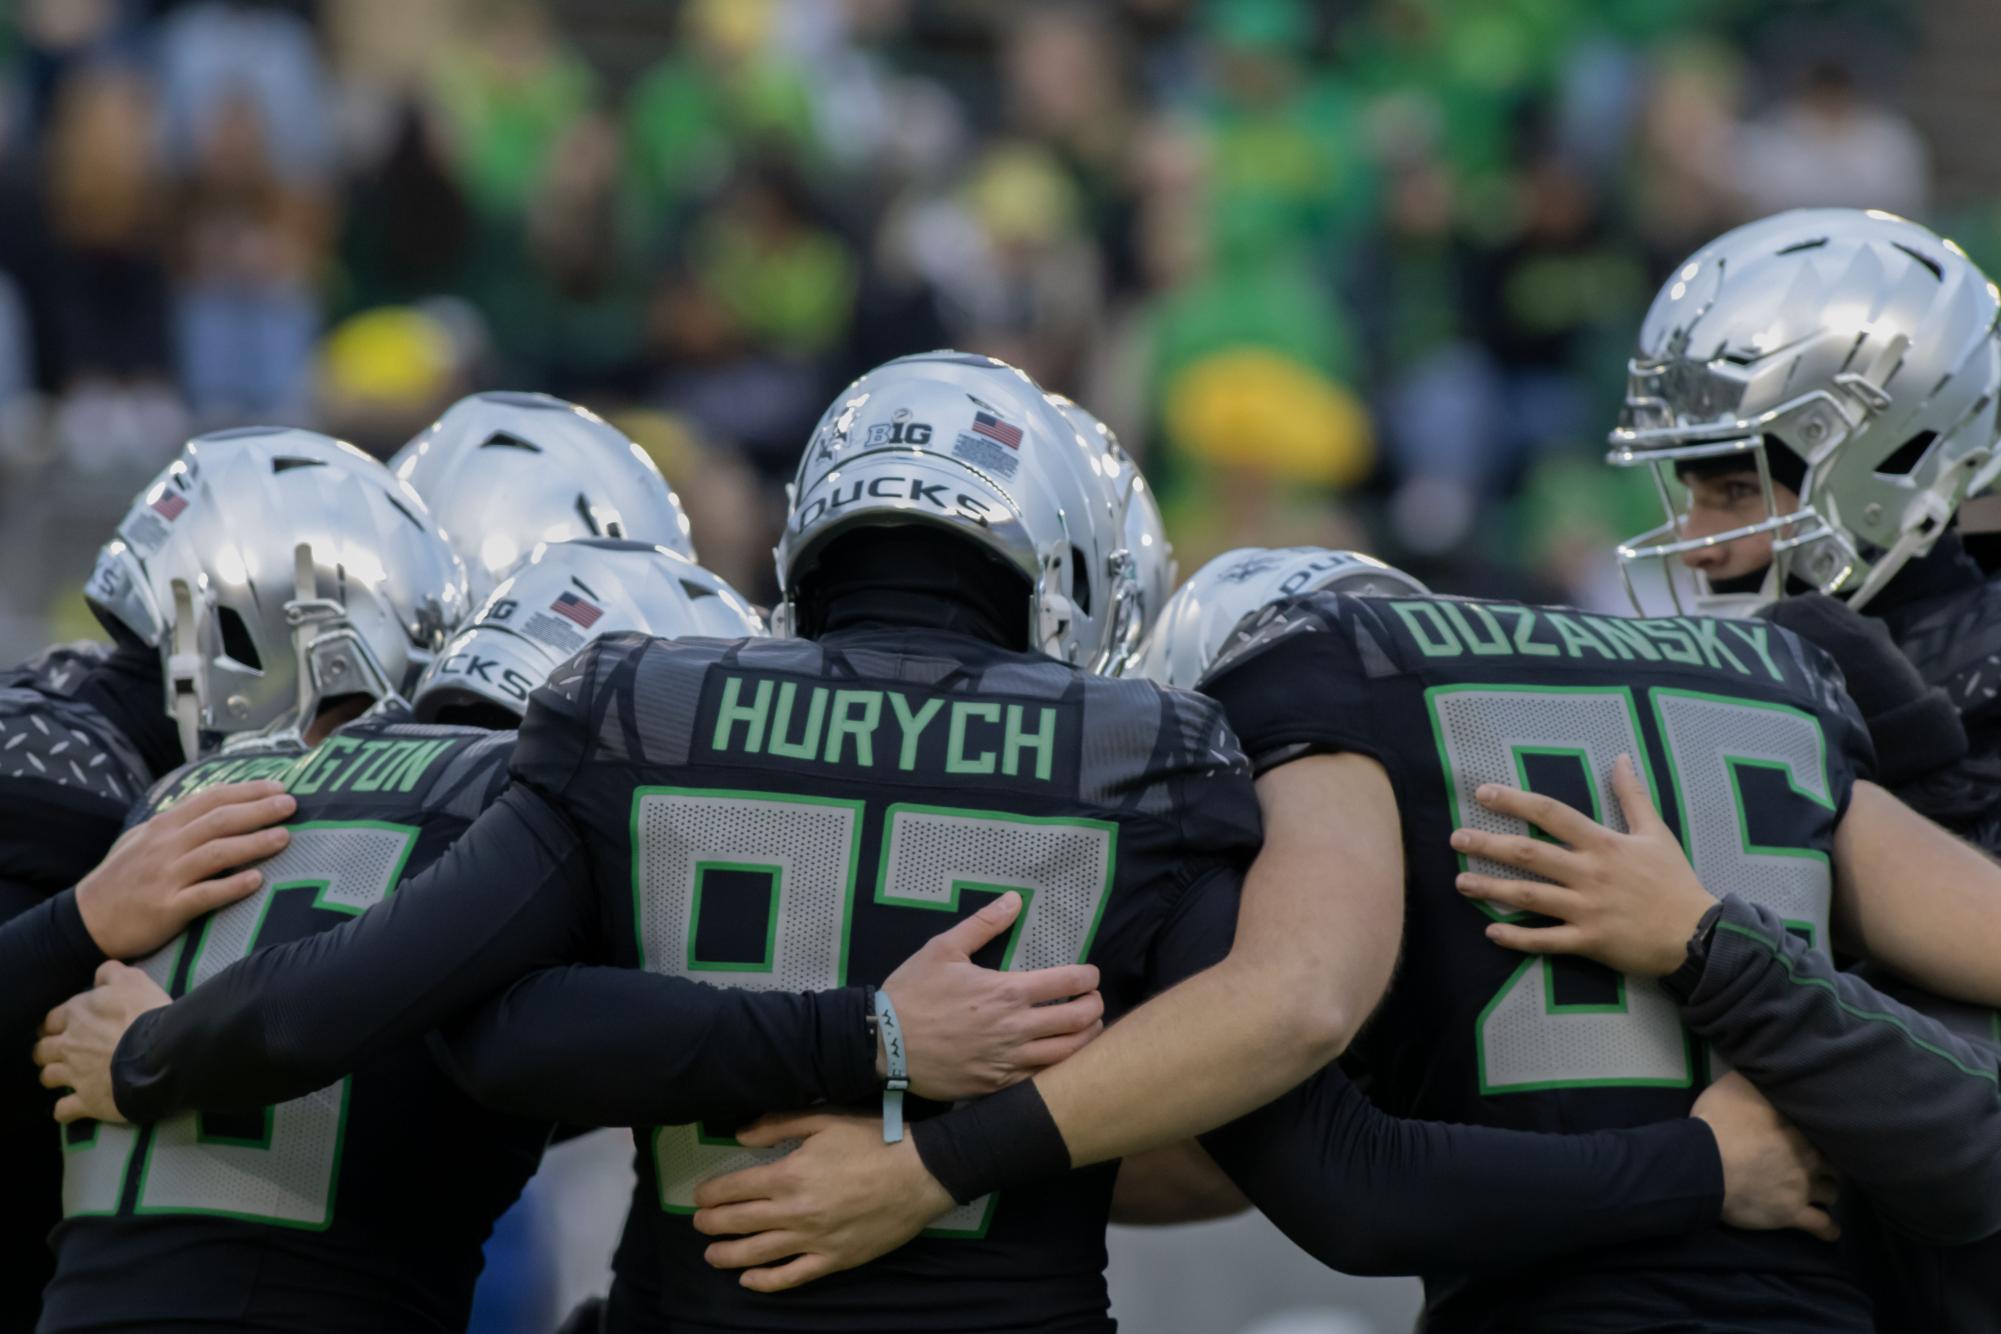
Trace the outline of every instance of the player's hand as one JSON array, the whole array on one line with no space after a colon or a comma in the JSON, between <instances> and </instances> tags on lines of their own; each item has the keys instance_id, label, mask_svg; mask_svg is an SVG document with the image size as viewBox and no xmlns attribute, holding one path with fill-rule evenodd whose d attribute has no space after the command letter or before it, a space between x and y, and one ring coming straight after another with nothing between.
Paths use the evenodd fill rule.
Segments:
<instances>
[{"instance_id":1,"label":"player's hand","mask_svg":"<svg viewBox=\"0 0 2001 1334\"><path fill-rule=\"evenodd\" d=\"M155 951L179 934L196 917L244 898L263 883L260 871L235 869L276 854L288 844L289 832L272 826L290 816L297 804L278 782L258 781L220 785L190 796L122 834L101 863L76 886L77 904L87 930L103 954L114 959L136 958Z\"/></svg>"},{"instance_id":2,"label":"player's hand","mask_svg":"<svg viewBox=\"0 0 2001 1334\"><path fill-rule=\"evenodd\" d=\"M146 973L118 962L108 962L99 967L93 989L74 997L48 1014L33 1052L44 1087L71 1090L56 1102L55 1119L65 1124L82 1118L121 1123L124 1119L114 1101L111 1066L120 1039L140 1014L171 1004L169 996Z\"/></svg>"},{"instance_id":3,"label":"player's hand","mask_svg":"<svg viewBox=\"0 0 2001 1334\"><path fill-rule=\"evenodd\" d=\"M1550 883L1463 872L1456 879L1459 892L1498 907L1556 918L1559 924L1540 928L1497 922L1485 928L1489 940L1526 953L1582 955L1624 973L1654 976L1670 974L1685 960L1687 945L1704 914L1717 902L1696 877L1674 835L1655 810L1628 757L1621 755L1614 764L1613 785L1631 833L1620 834L1550 797L1493 784L1480 786L1475 797L1489 810L1526 820L1559 842L1461 828L1450 839L1456 851L1524 870Z\"/></svg>"},{"instance_id":4,"label":"player's hand","mask_svg":"<svg viewBox=\"0 0 2001 1334\"><path fill-rule=\"evenodd\" d=\"M1838 1239L1839 1231L1829 1212L1838 1194L1837 1182L1814 1149L1744 1076L1732 1071L1709 1086L1698 1098L1690 1114L1707 1122L1715 1134L1723 1165L1725 1192L1722 1221L1734 1227L1762 1230L1798 1228L1829 1242Z\"/></svg>"},{"instance_id":5,"label":"player's hand","mask_svg":"<svg viewBox=\"0 0 2001 1334\"><path fill-rule=\"evenodd\" d=\"M1103 1002L1098 992L1098 968L1082 963L1008 974L974 965L970 955L1012 927L1022 908L1021 895L1010 891L927 943L893 972L881 986L895 1007L905 1041L912 1091L925 1098L947 1102L984 1096L1026 1078L1074 1053L1102 1031ZM878 1051L878 1074L887 1072Z\"/></svg>"},{"instance_id":6,"label":"player's hand","mask_svg":"<svg viewBox=\"0 0 2001 1334\"><path fill-rule=\"evenodd\" d=\"M950 1197L922 1165L911 1137L885 1145L880 1117L837 1113L806 1113L762 1118L737 1136L741 1144L767 1148L794 1138L803 1142L786 1157L704 1182L695 1191L694 1227L708 1236L731 1238L708 1246L704 1258L717 1269L743 1269L740 1285L757 1292L783 1291L879 1257L905 1243L954 1204Z\"/></svg>"}]
</instances>

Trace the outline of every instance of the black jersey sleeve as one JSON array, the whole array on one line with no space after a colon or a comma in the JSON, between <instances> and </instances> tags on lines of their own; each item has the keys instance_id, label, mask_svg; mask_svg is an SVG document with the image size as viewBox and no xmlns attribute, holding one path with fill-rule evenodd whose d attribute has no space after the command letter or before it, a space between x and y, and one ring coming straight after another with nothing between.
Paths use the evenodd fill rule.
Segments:
<instances>
[{"instance_id":1,"label":"black jersey sleeve","mask_svg":"<svg viewBox=\"0 0 2001 1334\"><path fill-rule=\"evenodd\" d=\"M1367 626L1348 623L1341 602L1322 595L1275 602L1244 622L1198 688L1219 703L1258 774L1302 754L1349 751L1383 759L1383 743L1371 730L1372 711L1365 695L1368 678L1391 666L1378 649L1373 660Z\"/></svg>"},{"instance_id":2,"label":"black jersey sleeve","mask_svg":"<svg viewBox=\"0 0 2001 1334\"><path fill-rule=\"evenodd\" d=\"M1723 1200L1722 1165L1713 1135L1705 1123L1690 1117L1631 1129L1564 1135L1400 1119L1377 1108L1337 1066L1330 1066L1285 1097L1202 1138L1203 1144L1247 1197L1301 1248L1334 1269L1357 1275L1407 1275L1442 1268L1488 1268L1552 1260L1591 1248L1677 1235L1717 1223Z\"/></svg>"},{"instance_id":3,"label":"black jersey sleeve","mask_svg":"<svg viewBox=\"0 0 2001 1334\"><path fill-rule=\"evenodd\" d=\"M347 1073L375 1053L449 1021L528 971L581 958L595 936L595 913L583 843L571 823L534 792L515 784L438 860L383 904L332 930L255 953L172 1005L140 1017L122 1039L114 1061L114 1095L121 1112L134 1122L149 1122L188 1108L253 1108L303 1095Z\"/></svg>"},{"instance_id":4,"label":"black jersey sleeve","mask_svg":"<svg viewBox=\"0 0 2001 1334\"><path fill-rule=\"evenodd\" d=\"M497 1111L579 1125L610 1126L680 1124L701 1118L743 1120L766 1111L798 1108L820 1101L852 1103L876 1095L875 1052L860 986L803 994L727 989L639 970L604 966L572 966L538 971L516 983L447 1038L447 1063L470 1095Z\"/></svg>"},{"instance_id":5,"label":"black jersey sleeve","mask_svg":"<svg viewBox=\"0 0 2001 1334\"><path fill-rule=\"evenodd\" d=\"M91 985L95 968L106 959L87 932L73 890L65 890L0 924L0 1034L32 1030L48 1010ZM0 883L0 902L12 897Z\"/></svg>"},{"instance_id":6,"label":"black jersey sleeve","mask_svg":"<svg viewBox=\"0 0 2001 1334\"><path fill-rule=\"evenodd\" d=\"M1896 1224L1923 1240L1948 1245L1972 1242L2001 1230L2001 1070L1992 1054L1845 972L1790 932L1776 914L1731 895L1724 899L1707 952L1665 981L1693 1028L1737 1068Z\"/></svg>"}]
</instances>

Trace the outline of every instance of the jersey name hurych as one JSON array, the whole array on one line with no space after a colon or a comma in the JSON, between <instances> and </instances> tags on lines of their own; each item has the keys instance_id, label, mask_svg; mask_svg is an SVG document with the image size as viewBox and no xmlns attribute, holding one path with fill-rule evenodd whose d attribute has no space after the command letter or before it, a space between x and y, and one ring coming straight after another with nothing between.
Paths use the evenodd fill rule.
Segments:
<instances>
[{"instance_id":1,"label":"jersey name hurych","mask_svg":"<svg viewBox=\"0 0 2001 1334\"><path fill-rule=\"evenodd\" d=\"M453 1086L421 1042L411 1042L317 1092L275 1106L187 1112L145 1127L83 1123L63 1132L65 1221L58 1232L58 1271L45 1305L44 1331L150 1327L165 1319L300 1332L329 1328L463 1329L486 1233L534 1169L548 1128L483 1112ZM342 727L313 751L282 743L196 762L160 780L139 816L155 812L214 784L261 779L281 780L298 801L286 849L263 863L264 885L252 896L205 918L138 966L177 998L256 950L317 934L382 902L447 848L503 787L513 735L368 719Z\"/></svg>"},{"instance_id":2,"label":"jersey name hurych","mask_svg":"<svg viewBox=\"0 0 2001 1334\"><path fill-rule=\"evenodd\" d=\"M1215 961L1228 947L1238 871L1255 846L1259 822L1246 766L1212 702L1142 682L1116 682L946 632L866 628L811 641L660 641L610 636L558 671L532 705L515 759L515 775L553 800L582 829L618 963L734 987L799 991L881 981L931 936L1010 889L1026 900L1020 920L980 961L1009 970L1093 961L1114 1017L1155 987ZM638 1136L638 1187L616 1268L626 1300L672 1330L1107 1330L1103 1238L1112 1174L1103 1168L956 1208L923 1237L891 1256L778 1299L752 1295L701 1259L708 1239L692 1230L693 1189L702 1179L773 1156L738 1148L727 1125L693 1124L645 1129Z\"/></svg>"},{"instance_id":3,"label":"jersey name hurych","mask_svg":"<svg viewBox=\"0 0 2001 1334\"><path fill-rule=\"evenodd\" d=\"M1723 1065L1684 1029L1676 1003L1653 980L1626 977L1587 961L1518 954L1487 941L1483 929L1502 912L1461 896L1453 886L1462 868L1508 877L1524 873L1453 852L1448 835L1461 825L1519 834L1526 827L1481 808L1473 792L1490 781L1546 793L1624 829L1609 779L1616 757L1629 754L1706 886L1769 906L1810 942L1827 942L1832 884L1828 853L1855 776L1870 763L1866 732L1821 653L1766 622L1680 617L1639 620L1494 601L1316 595L1281 602L1245 622L1202 688L1217 697L1260 768L1311 751L1352 751L1378 759L1396 787L1407 870L1405 950L1393 988L1347 1061L1386 1109L1399 1114L1528 1130L1585 1132L1681 1117ZM1848 1329L1867 1307L1842 1275L1833 1249L1798 1233L1749 1233L1717 1228L1674 1241L1600 1253L1552 1272L1429 1275L1430 1326L1440 1330L1623 1329L1678 1312L1728 1322L1752 1293L1779 1293L1801 1314L1774 1329Z\"/></svg>"}]
</instances>

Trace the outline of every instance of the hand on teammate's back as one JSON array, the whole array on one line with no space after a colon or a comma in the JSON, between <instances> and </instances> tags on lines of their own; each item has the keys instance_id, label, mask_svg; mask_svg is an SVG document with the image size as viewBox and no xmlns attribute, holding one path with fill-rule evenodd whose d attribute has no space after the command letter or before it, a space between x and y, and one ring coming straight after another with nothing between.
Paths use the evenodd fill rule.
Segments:
<instances>
[{"instance_id":1,"label":"hand on teammate's back","mask_svg":"<svg viewBox=\"0 0 2001 1334\"><path fill-rule=\"evenodd\" d=\"M1968 753L1968 741L1958 709L1943 690L1929 686L1914 664L1899 648L1884 621L1860 613L1838 598L1819 593L1784 597L1757 615L1789 630L1826 652L1838 666L1847 693L1864 717L1876 755L1875 779L1893 787L1955 762Z\"/></svg>"},{"instance_id":2,"label":"hand on teammate's back","mask_svg":"<svg viewBox=\"0 0 2001 1334\"><path fill-rule=\"evenodd\" d=\"M800 1141L799 1147L780 1159L709 1180L696 1187L694 1227L705 1235L726 1238L707 1247L704 1258L717 1269L744 1269L740 1284L757 1292L780 1292L876 1258L908 1242L934 1219L952 1207L952 1199L925 1168L909 1135L895 1144L884 1144L880 1117L837 1113L799 1113L764 1117L739 1133L738 1142L750 1147L776 1147L791 1139Z\"/></svg>"},{"instance_id":3,"label":"hand on teammate's back","mask_svg":"<svg viewBox=\"0 0 2001 1334\"><path fill-rule=\"evenodd\" d=\"M1023 972L1002 972L976 965L970 956L1013 926L1022 909L1021 897L1011 891L927 942L888 977L882 987L894 1004L905 1040L912 1091L925 1098L948 1102L991 1094L1073 1054L1103 1030L1098 968L1083 963Z\"/></svg>"},{"instance_id":4,"label":"hand on teammate's back","mask_svg":"<svg viewBox=\"0 0 2001 1334\"><path fill-rule=\"evenodd\" d=\"M274 825L290 816L297 804L278 782L259 781L214 786L123 832L99 865L76 886L77 907L94 942L111 959L129 959L149 954L180 934L195 917L235 902L254 892L263 880L258 870L232 870L274 855L288 845L289 832Z\"/></svg>"},{"instance_id":5,"label":"hand on teammate's back","mask_svg":"<svg viewBox=\"0 0 2001 1334\"><path fill-rule=\"evenodd\" d=\"M1840 1233L1829 1212L1838 1194L1836 1181L1811 1145L1744 1076L1733 1071L1714 1082L1699 1096L1689 1114L1708 1123L1716 1137L1726 1182L1722 1220L1731 1226L1757 1230L1797 1228L1832 1242Z\"/></svg>"},{"instance_id":6,"label":"hand on teammate's back","mask_svg":"<svg viewBox=\"0 0 2001 1334\"><path fill-rule=\"evenodd\" d=\"M1452 833L1452 846L1461 853L1529 872L1543 880L1521 880L1464 871L1457 877L1457 889L1467 896L1505 909L1556 918L1559 924L1539 928L1498 921L1485 929L1489 940L1526 953L1582 955L1624 973L1663 977L1680 966L1699 923L1716 900L1696 877L1677 839L1652 804L1628 756L1621 755L1614 765L1613 785L1631 833L1620 834L1554 798L1493 784L1481 786L1475 796L1486 809L1524 820L1559 841L1461 828Z\"/></svg>"},{"instance_id":7,"label":"hand on teammate's back","mask_svg":"<svg viewBox=\"0 0 2001 1334\"><path fill-rule=\"evenodd\" d=\"M121 1038L140 1014L170 1004L170 997L144 971L111 961L98 969L94 988L73 998L49 1013L33 1053L45 1087L71 1090L55 1103L55 1118L64 1124L81 1119L123 1122L113 1096L111 1063Z\"/></svg>"}]
</instances>

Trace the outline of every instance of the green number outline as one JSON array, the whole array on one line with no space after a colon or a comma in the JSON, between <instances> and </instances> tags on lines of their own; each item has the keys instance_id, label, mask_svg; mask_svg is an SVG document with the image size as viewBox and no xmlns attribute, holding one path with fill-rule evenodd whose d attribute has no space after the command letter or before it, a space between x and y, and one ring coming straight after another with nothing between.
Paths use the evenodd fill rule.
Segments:
<instances>
[{"instance_id":1,"label":"green number outline","mask_svg":"<svg viewBox=\"0 0 2001 1334\"><path fill-rule=\"evenodd\" d=\"M1010 968L1033 890L1023 887L954 880L951 903L933 903L890 894L886 882L890 839L896 815L906 812L1034 825L1063 825L1100 829L1108 833L1104 889L1077 961L1084 962L1094 942L1116 881L1117 823L1081 817L1036 817L988 810L894 802L885 808L873 901L883 905L956 913L965 890L1001 893L1011 889L1023 896L1024 906L1004 950L1002 972ZM845 807L854 813L840 925L836 987L846 986L854 900L859 888L859 858L867 816L867 801L736 789L649 786L635 789L629 819L633 927L640 968L646 968L640 814L644 798L659 795L765 803ZM919 1235L930 1238L978 1240L988 1235L1000 1195L990 1195L979 1223L970 1229L927 1227ZM656 1191L662 1211L688 1217L697 1210L667 1202L668 1181L658 1170L660 1136L684 1127L656 1126L649 1141L656 1169ZM736 1148L735 1138L707 1135L698 1124L691 1126L699 1145ZM689 950L691 957L699 903L698 896L690 911ZM779 908L775 873L770 931L775 933ZM778 869L770 866L731 863L732 869ZM697 862L697 877L704 867L724 867L723 862ZM767 958L774 957L768 943Z\"/></svg>"},{"instance_id":2,"label":"green number outline","mask_svg":"<svg viewBox=\"0 0 2001 1334\"><path fill-rule=\"evenodd\" d=\"M695 862L693 870L694 880L687 947L687 968L695 972L771 973L775 967L775 944L784 867L776 863L759 863L718 860ZM713 870L746 873L765 873L768 877L768 901L767 928L761 960L756 963L702 961L696 956L696 935L701 916L702 894L707 873Z\"/></svg>"},{"instance_id":3,"label":"green number outline","mask_svg":"<svg viewBox=\"0 0 2001 1334\"><path fill-rule=\"evenodd\" d=\"M1106 873L1098 904L1075 962L1084 963L1095 940L1115 882L1117 858L1118 828L1115 822L1085 817L1050 817L1022 816L990 810L900 802L885 807L878 857L878 872L872 897L873 903L957 914L961 909L963 894L968 891L1001 894L1012 891L1023 897L1023 907L1009 933L1000 964L1000 971L1009 971L1036 891L1030 886L953 879L949 900L935 901L893 894L888 887L890 853L898 818L905 814L972 819L1019 826L1062 826L1096 830L1107 834Z\"/></svg>"},{"instance_id":4,"label":"green number outline","mask_svg":"<svg viewBox=\"0 0 2001 1334\"><path fill-rule=\"evenodd\" d=\"M301 1231L322 1232L333 1226L351 1097L351 1076L340 1080L341 1093L324 1215L320 1222L286 1219L240 1211L179 1206L148 1206L144 1203L153 1154L158 1144L157 1132L148 1139L133 1207L133 1216L190 1215L226 1218ZM300 822L286 827L294 834L316 830L371 829L404 833L406 842L391 868L382 902L393 896L421 832L417 826L374 820L329 820ZM307 888L315 889L315 899L308 907L355 918L368 910L326 901L330 880L297 880L275 884L263 890L265 898L251 932L245 958L255 953L272 905L282 892ZM191 977L197 968L214 916L204 918L196 935L196 952L189 962L187 975ZM265 1145L249 1145L223 1137L200 1139L196 1143L217 1143L269 1149L268 1131ZM264 1108L268 1126L273 1118L272 1107Z\"/></svg>"},{"instance_id":5,"label":"green number outline","mask_svg":"<svg viewBox=\"0 0 2001 1334\"><path fill-rule=\"evenodd\" d=\"M115 1173L116 1188L113 1193L111 1208L98 1210L83 1209L72 1212L65 1210L64 1218L118 1217L124 1190L141 1137L138 1127L121 1127L131 1133L124 1151L125 1159ZM55 1128L64 1154L94 1151L104 1147L102 1133L104 1123L93 1120L88 1136L75 1142L70 1140L63 1125ZM174 953L166 972L169 982L179 973L182 959L188 945L189 933L185 930L170 943Z\"/></svg>"},{"instance_id":6,"label":"green number outline","mask_svg":"<svg viewBox=\"0 0 2001 1334\"><path fill-rule=\"evenodd\" d=\"M1107 834L1105 880L1097 908L1074 962L1081 963L1088 958L1116 880L1117 823L1085 817L1036 817L989 810L900 802L885 807L873 901L879 904L943 912L958 913L965 891L1004 893L1011 889L1022 896L1023 906L1004 947L999 971L1010 971L1035 890L1029 887L954 879L949 902L935 902L891 894L888 888L889 855L896 818L903 813L986 820L1013 825L1066 826L1101 830ZM926 1227L919 1235L937 1239L983 1239L991 1228L999 1193L989 1195L979 1222L970 1228Z\"/></svg>"},{"instance_id":7,"label":"green number outline","mask_svg":"<svg viewBox=\"0 0 2001 1334\"><path fill-rule=\"evenodd\" d=\"M1815 741L1819 776L1828 798L1800 786L1790 765L1765 758L1735 755L1725 751L1720 755L1733 799L1740 850L1748 856L1778 856L1817 861L1832 872L1829 856L1820 850L1762 845L1751 841L1749 812L1743 797L1740 769L1759 768L1780 773L1791 792L1831 812L1837 809L1832 799L1833 785L1824 726L1814 714L1790 705L1680 688L1656 687L1650 690L1650 705L1682 823L1679 840L1692 867L1695 860L1695 836L1682 781L1680 762L1673 745L1662 702L1664 698L1684 698L1736 707L1761 709L1797 718L1810 726ZM1819 933L1812 922L1782 917L1783 925L1804 932L1809 948L1819 944ZM1706 1064L1710 1054L1707 1043L1700 1046Z\"/></svg>"},{"instance_id":8,"label":"green number outline","mask_svg":"<svg viewBox=\"0 0 2001 1334\"><path fill-rule=\"evenodd\" d=\"M1678 1078L1556 1080L1495 1086L1489 1083L1483 1034L1489 1018L1530 968L1539 968L1545 1014L1554 1017L1631 1012L1627 979L1618 973L1618 1001L1608 1004L1561 1004L1554 996L1554 973L1544 956L1527 956L1475 1016L1473 1041L1480 1089L1482 1096L1588 1087L1692 1087L1694 1072L1694 1048L1684 1025L1682 1031L1686 1073ZM1442 696L1465 694L1521 694L1563 696L1616 696L1623 701L1634 746L1633 761L1655 804L1660 799L1651 769L1637 702L1630 686L1537 686L1508 683L1457 683L1427 688L1424 695L1443 774L1446 801L1453 828L1465 826L1458 795L1458 780L1447 745L1445 724L1437 701ZM1528 791L1523 756L1534 754L1570 755L1580 759L1595 819L1601 819L1606 808L1600 778L1587 761L1587 752L1581 747L1510 744L1509 752L1519 786ZM1495 921L1518 922L1530 916L1527 912L1501 910L1476 899L1473 905ZM1470 869L1470 859L1462 853L1454 854L1458 872Z\"/></svg>"},{"instance_id":9,"label":"green number outline","mask_svg":"<svg viewBox=\"0 0 2001 1334\"><path fill-rule=\"evenodd\" d=\"M864 801L733 789L658 785L635 788L629 815L631 886L634 939L640 970L647 970L648 958L644 933L644 904L640 817L645 798L652 796L680 797L774 804L847 808L853 815L841 915L836 987L845 987L848 964L848 941L866 805ZM655 1166L656 1193L661 1211L688 1217L698 1210L674 1204L667 1201L668 1180L658 1169L661 1137L683 1127L655 1126L648 1142ZM698 1144L714 1147L736 1147L735 1138L706 1135L698 1123L687 1128L694 1132ZM775 967L775 936L780 903L774 888L767 950ZM692 956L700 904L698 897L691 905L688 928L688 954ZM718 971L772 971L743 969L714 969ZM722 865L697 862L697 874L703 865Z\"/></svg>"},{"instance_id":10,"label":"green number outline","mask_svg":"<svg viewBox=\"0 0 2001 1334\"><path fill-rule=\"evenodd\" d=\"M1459 803L1457 778L1446 746L1445 729L1438 703L1439 697L1462 694L1519 694L1565 696L1609 695L1623 697L1636 749L1634 760L1653 800L1658 804L1658 793L1644 755L1645 742L1632 689L1626 686L1563 687L1490 683L1460 683L1427 688L1423 694L1444 779L1444 791L1452 829L1467 826ZM1526 746L1509 747L1519 781L1523 775L1522 755L1543 753L1584 753L1580 748ZM1587 763L1583 767L1595 818L1606 808L1598 777ZM1468 900L1494 921L1518 922L1530 914L1500 909L1481 900ZM1455 853L1456 870L1463 872L1470 869L1470 860L1464 853Z\"/></svg>"}]
</instances>

